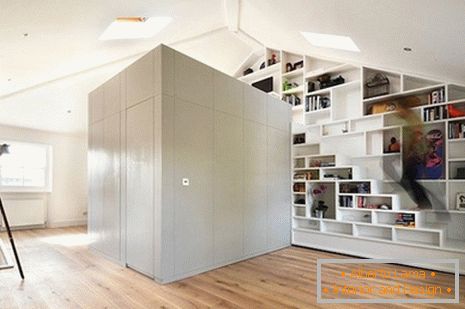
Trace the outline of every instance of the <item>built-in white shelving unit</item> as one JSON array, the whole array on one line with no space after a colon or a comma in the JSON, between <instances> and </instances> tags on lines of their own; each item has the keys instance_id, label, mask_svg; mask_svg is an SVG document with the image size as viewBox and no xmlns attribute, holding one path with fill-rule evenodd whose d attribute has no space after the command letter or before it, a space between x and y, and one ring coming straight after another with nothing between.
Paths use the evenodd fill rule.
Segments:
<instances>
[{"instance_id":1,"label":"built-in white shelving unit","mask_svg":"<svg viewBox=\"0 0 465 309\"><path fill-rule=\"evenodd\" d=\"M372 67L341 63L274 49L266 49L260 62L266 62L272 53L279 54L279 70L273 71L274 79L280 83L274 89L283 100L293 105L293 138L292 145L293 165L292 209L293 219L293 244L368 257L397 257L401 247L405 257L417 257L424 254L443 258L458 257L465 265L465 211L456 209L457 194L465 192L465 114L459 111L465 111L465 86L426 77ZM415 106L413 110L424 123L425 132L439 132L443 135L439 156L442 161L441 168L424 176L419 182L433 195L434 210L418 211L412 201L398 183L402 170L403 149L390 149L391 138L402 144L406 124L396 113L397 106L406 100L414 101ZM389 85L384 92L374 93L367 85L368 81L378 74L388 79ZM316 218L313 209L317 201L323 201L328 208L323 218ZM260 70L239 79L247 82L264 76ZM340 76L345 82L323 88L325 80L333 81ZM317 197L312 195L313 190L322 186L325 192ZM399 224L400 217L412 222L404 226ZM304 67L289 69L301 61ZM292 89L284 89L284 83L293 85ZM465 267L461 265L461 272L465 274ZM289 101L289 95L297 98Z\"/></svg>"}]
</instances>

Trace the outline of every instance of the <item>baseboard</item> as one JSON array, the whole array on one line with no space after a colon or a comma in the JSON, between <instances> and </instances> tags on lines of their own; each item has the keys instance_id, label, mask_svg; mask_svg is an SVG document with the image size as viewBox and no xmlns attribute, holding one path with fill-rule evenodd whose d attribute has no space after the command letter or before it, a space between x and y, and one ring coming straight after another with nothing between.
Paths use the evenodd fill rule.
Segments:
<instances>
[{"instance_id":1,"label":"baseboard","mask_svg":"<svg viewBox=\"0 0 465 309\"><path fill-rule=\"evenodd\" d=\"M46 223L47 228L59 228L68 227L79 226L83 226L87 224L87 219L83 219L81 220L68 220L53 222L47 222L47 225Z\"/></svg>"},{"instance_id":2,"label":"baseboard","mask_svg":"<svg viewBox=\"0 0 465 309\"><path fill-rule=\"evenodd\" d=\"M9 228L13 231L25 230L36 229L41 229L46 228L46 225L44 224L40 224L36 225L32 225L16 226L12 226ZM0 227L0 231L6 231L6 228L4 227Z\"/></svg>"}]
</instances>

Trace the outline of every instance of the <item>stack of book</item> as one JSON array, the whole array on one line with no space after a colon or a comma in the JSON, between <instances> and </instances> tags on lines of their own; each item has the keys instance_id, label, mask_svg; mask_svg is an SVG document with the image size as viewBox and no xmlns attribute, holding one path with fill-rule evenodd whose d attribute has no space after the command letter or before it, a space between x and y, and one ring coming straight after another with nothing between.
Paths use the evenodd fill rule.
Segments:
<instances>
[{"instance_id":1,"label":"stack of book","mask_svg":"<svg viewBox=\"0 0 465 309\"><path fill-rule=\"evenodd\" d=\"M396 218L395 225L400 226L406 227L410 227L415 228L415 214L407 213L399 213Z\"/></svg>"},{"instance_id":2,"label":"stack of book","mask_svg":"<svg viewBox=\"0 0 465 309\"><path fill-rule=\"evenodd\" d=\"M448 135L449 139L465 138L465 123L463 122L451 122L450 124L449 122Z\"/></svg>"},{"instance_id":3,"label":"stack of book","mask_svg":"<svg viewBox=\"0 0 465 309\"><path fill-rule=\"evenodd\" d=\"M445 106L428 107L423 110L423 121L428 122L438 120L448 119L449 116L447 106L443 105Z\"/></svg>"},{"instance_id":4,"label":"stack of book","mask_svg":"<svg viewBox=\"0 0 465 309\"><path fill-rule=\"evenodd\" d=\"M343 207L352 208L353 206L352 202L353 198L352 196L340 196L339 199L339 203L340 207Z\"/></svg>"},{"instance_id":5,"label":"stack of book","mask_svg":"<svg viewBox=\"0 0 465 309\"><path fill-rule=\"evenodd\" d=\"M305 111L307 112L319 110L327 108L331 107L330 106L330 100L328 97L316 95L314 96L306 96L305 101Z\"/></svg>"}]
</instances>

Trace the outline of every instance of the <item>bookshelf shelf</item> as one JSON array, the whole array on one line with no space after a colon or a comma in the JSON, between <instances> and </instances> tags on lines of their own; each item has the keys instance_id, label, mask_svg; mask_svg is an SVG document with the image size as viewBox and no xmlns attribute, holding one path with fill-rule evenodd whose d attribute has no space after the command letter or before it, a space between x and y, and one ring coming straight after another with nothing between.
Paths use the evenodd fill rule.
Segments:
<instances>
[{"instance_id":1,"label":"bookshelf shelf","mask_svg":"<svg viewBox=\"0 0 465 309\"><path fill-rule=\"evenodd\" d=\"M453 139L449 139L448 142L450 143L454 143L465 142L465 138L451 138Z\"/></svg>"},{"instance_id":2,"label":"bookshelf shelf","mask_svg":"<svg viewBox=\"0 0 465 309\"><path fill-rule=\"evenodd\" d=\"M282 92L283 95L287 95L301 93L303 92L303 86L301 85L297 87L295 87L293 88Z\"/></svg>"},{"instance_id":3,"label":"bookshelf shelf","mask_svg":"<svg viewBox=\"0 0 465 309\"><path fill-rule=\"evenodd\" d=\"M303 74L304 70L304 68L300 68L302 69L298 69L288 72L282 74L282 77L285 78L291 79Z\"/></svg>"},{"instance_id":4,"label":"bookshelf shelf","mask_svg":"<svg viewBox=\"0 0 465 309\"><path fill-rule=\"evenodd\" d=\"M309 115L323 113L328 113L332 110L329 108L324 108L320 109L314 110L306 112L305 111L305 115Z\"/></svg>"},{"instance_id":5,"label":"bookshelf shelf","mask_svg":"<svg viewBox=\"0 0 465 309\"><path fill-rule=\"evenodd\" d=\"M321 89L309 92L306 93L307 96L312 95L317 95L330 93L330 91L339 89L344 88L349 88L357 85L361 82L357 81L351 81L353 82L349 82L326 88Z\"/></svg>"},{"instance_id":6,"label":"bookshelf shelf","mask_svg":"<svg viewBox=\"0 0 465 309\"><path fill-rule=\"evenodd\" d=\"M433 86L430 86L418 89L409 90L401 92L393 93L376 97L363 99L364 104L365 103L371 103L390 100L412 95L416 95L428 92L444 86L445 85L437 85Z\"/></svg>"},{"instance_id":7,"label":"bookshelf shelf","mask_svg":"<svg viewBox=\"0 0 465 309\"><path fill-rule=\"evenodd\" d=\"M323 68L321 69L308 72L305 75L305 79L315 81L319 77L326 74L334 74L334 73L338 74L342 74L350 70L354 70L358 68L357 67L349 64L341 64L331 67L327 68Z\"/></svg>"},{"instance_id":8,"label":"bookshelf shelf","mask_svg":"<svg viewBox=\"0 0 465 309\"><path fill-rule=\"evenodd\" d=\"M278 73L280 68L280 63L279 63L272 65L251 73L250 74L237 78L240 80L248 83L252 83L259 80L266 78L273 75L273 73Z\"/></svg>"}]
</instances>

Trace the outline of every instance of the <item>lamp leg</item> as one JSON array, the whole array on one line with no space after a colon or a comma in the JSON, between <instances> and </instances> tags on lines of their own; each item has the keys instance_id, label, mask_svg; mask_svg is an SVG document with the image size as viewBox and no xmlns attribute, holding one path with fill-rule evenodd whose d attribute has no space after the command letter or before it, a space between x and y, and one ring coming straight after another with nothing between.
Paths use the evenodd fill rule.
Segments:
<instances>
[{"instance_id":1,"label":"lamp leg","mask_svg":"<svg viewBox=\"0 0 465 309\"><path fill-rule=\"evenodd\" d=\"M3 205L1 198L0 199L0 211L4 221L8 236L9 239L12 247L15 258L18 268L21 277L24 281L24 275L20 261L19 256L17 252L12 233L9 224Z\"/></svg>"}]
</instances>

